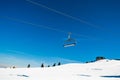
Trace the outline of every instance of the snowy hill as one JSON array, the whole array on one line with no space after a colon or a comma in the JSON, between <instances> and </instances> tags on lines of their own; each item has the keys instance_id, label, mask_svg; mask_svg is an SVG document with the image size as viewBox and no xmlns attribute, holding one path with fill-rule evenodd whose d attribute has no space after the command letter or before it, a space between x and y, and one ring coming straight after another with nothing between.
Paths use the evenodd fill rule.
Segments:
<instances>
[{"instance_id":1,"label":"snowy hill","mask_svg":"<svg viewBox=\"0 0 120 80\"><path fill-rule=\"evenodd\" d=\"M120 80L120 60L110 60L104 59L106 60L101 60L91 63L75 63L67 64L59 66L54 67L38 68L17 68L13 69L7 68L0 68L0 80Z\"/></svg>"}]
</instances>

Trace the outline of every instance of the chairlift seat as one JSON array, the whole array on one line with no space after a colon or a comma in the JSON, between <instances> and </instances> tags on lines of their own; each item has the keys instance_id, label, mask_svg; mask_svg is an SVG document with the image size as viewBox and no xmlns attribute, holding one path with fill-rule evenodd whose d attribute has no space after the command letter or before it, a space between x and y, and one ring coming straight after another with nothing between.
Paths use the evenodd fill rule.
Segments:
<instances>
[{"instance_id":1,"label":"chairlift seat","mask_svg":"<svg viewBox=\"0 0 120 80\"><path fill-rule=\"evenodd\" d=\"M64 44L64 48L65 47L75 46L76 44L77 43L73 43L71 44Z\"/></svg>"},{"instance_id":2,"label":"chairlift seat","mask_svg":"<svg viewBox=\"0 0 120 80\"><path fill-rule=\"evenodd\" d=\"M63 46L65 47L69 47L77 45L76 44L76 40L69 38L71 39L69 39L65 41Z\"/></svg>"}]
</instances>

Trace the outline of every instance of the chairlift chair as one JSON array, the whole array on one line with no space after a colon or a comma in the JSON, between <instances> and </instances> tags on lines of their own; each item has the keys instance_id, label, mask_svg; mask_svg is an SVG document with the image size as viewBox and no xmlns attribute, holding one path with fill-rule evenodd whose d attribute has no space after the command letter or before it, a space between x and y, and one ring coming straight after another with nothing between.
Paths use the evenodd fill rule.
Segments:
<instances>
[{"instance_id":1,"label":"chairlift chair","mask_svg":"<svg viewBox=\"0 0 120 80\"><path fill-rule=\"evenodd\" d=\"M70 37L71 33L69 33L68 38L64 43L63 47L69 47L77 45L76 44L76 40Z\"/></svg>"}]
</instances>

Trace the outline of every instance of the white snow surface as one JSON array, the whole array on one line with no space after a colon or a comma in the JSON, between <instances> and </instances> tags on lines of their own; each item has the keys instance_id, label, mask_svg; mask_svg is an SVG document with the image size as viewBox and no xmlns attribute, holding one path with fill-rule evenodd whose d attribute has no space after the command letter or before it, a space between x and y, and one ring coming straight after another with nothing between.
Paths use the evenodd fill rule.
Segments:
<instances>
[{"instance_id":1,"label":"white snow surface","mask_svg":"<svg viewBox=\"0 0 120 80\"><path fill-rule=\"evenodd\" d=\"M42 68L38 67L34 68L17 68L13 69L7 68L0 68L0 80L120 80L120 60L110 60L104 59L106 60L102 60L90 63L72 63L59 66L51 67L46 67ZM106 76L108 77L105 77Z\"/></svg>"}]
</instances>

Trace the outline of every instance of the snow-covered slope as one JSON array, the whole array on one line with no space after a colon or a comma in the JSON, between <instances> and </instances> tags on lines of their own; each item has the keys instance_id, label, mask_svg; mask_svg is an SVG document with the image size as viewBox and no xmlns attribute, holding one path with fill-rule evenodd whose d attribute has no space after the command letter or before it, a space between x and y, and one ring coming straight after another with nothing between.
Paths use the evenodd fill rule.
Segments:
<instances>
[{"instance_id":1,"label":"snow-covered slope","mask_svg":"<svg viewBox=\"0 0 120 80\"><path fill-rule=\"evenodd\" d=\"M14 69L6 68L0 68L0 80L120 80L120 60L99 60L101 61L97 61L92 63L75 63L67 64L59 66L54 67L38 68L18 68Z\"/></svg>"}]
</instances>

